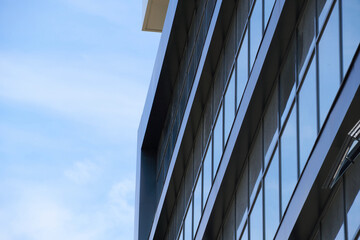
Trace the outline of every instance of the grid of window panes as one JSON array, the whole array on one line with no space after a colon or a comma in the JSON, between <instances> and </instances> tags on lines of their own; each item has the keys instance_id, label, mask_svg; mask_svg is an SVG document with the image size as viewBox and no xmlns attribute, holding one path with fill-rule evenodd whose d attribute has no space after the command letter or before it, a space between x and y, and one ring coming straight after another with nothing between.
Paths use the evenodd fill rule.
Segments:
<instances>
[{"instance_id":1,"label":"grid of window panes","mask_svg":"<svg viewBox=\"0 0 360 240\"><path fill-rule=\"evenodd\" d=\"M294 35L288 46L288 54L283 63L267 107L263 115L240 179L232 201L227 211L227 216L219 233L219 238L230 239L273 239L298 181L310 155L318 134L325 121L335 97L359 45L360 37L360 29L350 22L359 22L360 1L356 0L310 0L305 7ZM352 239L350 235L359 230L359 218L352 225L339 228L341 239ZM347 218L352 218L359 207L358 199L359 186L351 199L356 205L349 203L346 207ZM322 237L322 239L334 239L336 235L332 237Z\"/></svg>"},{"instance_id":2,"label":"grid of window panes","mask_svg":"<svg viewBox=\"0 0 360 240\"><path fill-rule=\"evenodd\" d=\"M201 55L207 32L209 27L212 14L216 1L217 0L199 0L192 3L196 5L189 29L188 34L188 39L183 52L177 78L174 84L172 97L159 143L157 153L157 161L156 165L157 169L156 173L157 175L156 182L157 180L156 191L157 201L159 200L162 189L175 145L182 118L186 107L187 100L189 96L196 71Z\"/></svg>"},{"instance_id":3,"label":"grid of window panes","mask_svg":"<svg viewBox=\"0 0 360 240\"><path fill-rule=\"evenodd\" d=\"M357 164L352 164L340 181L334 188L333 194L329 199L321 218L316 227L312 239L316 240L325 239L338 239L336 240L345 239L360 239L360 220L359 216L360 210L360 180L359 175L360 171L359 156L354 162Z\"/></svg>"},{"instance_id":4,"label":"grid of window panes","mask_svg":"<svg viewBox=\"0 0 360 240\"><path fill-rule=\"evenodd\" d=\"M239 0L232 14L232 19L228 31L226 40L219 58L213 82L204 108L195 139L193 149L186 163L186 170L179 190L177 194L177 200L172 212L166 238L171 240L175 234L178 238L191 239L195 236L213 181L216 176L217 170L222 158L223 150L230 132L248 80L249 73L256 58L256 55L263 35L264 29L270 16L275 0L270 4L263 4L261 0L254 1L244 0ZM263 10L267 18L262 18ZM251 55L252 63L250 64L248 60ZM265 19L266 23L262 22Z\"/></svg>"}]
</instances>

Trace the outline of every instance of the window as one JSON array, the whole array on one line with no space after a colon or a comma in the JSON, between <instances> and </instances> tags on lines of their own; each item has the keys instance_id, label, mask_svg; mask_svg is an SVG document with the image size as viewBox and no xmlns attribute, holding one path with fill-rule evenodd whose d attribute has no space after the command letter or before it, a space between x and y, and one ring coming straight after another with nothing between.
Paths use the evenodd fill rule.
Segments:
<instances>
[{"instance_id":1,"label":"window","mask_svg":"<svg viewBox=\"0 0 360 240\"><path fill-rule=\"evenodd\" d=\"M264 166L267 166L269 160L273 151L278 135L276 134L278 126L278 93L277 89L278 90L277 86L276 86L271 95L269 99L269 104L266 110L264 117L264 150L265 162Z\"/></svg>"},{"instance_id":2,"label":"window","mask_svg":"<svg viewBox=\"0 0 360 240\"><path fill-rule=\"evenodd\" d=\"M262 206L262 192L260 191L258 195L250 216L250 239L262 239L263 237L263 219L262 215L263 211Z\"/></svg>"},{"instance_id":3,"label":"window","mask_svg":"<svg viewBox=\"0 0 360 240\"><path fill-rule=\"evenodd\" d=\"M319 43L319 78L320 120L320 125L323 125L325 119L330 109L330 107L334 99L340 84L340 72L339 41L339 23L338 8L338 4L335 5Z\"/></svg>"},{"instance_id":4,"label":"window","mask_svg":"<svg viewBox=\"0 0 360 240\"><path fill-rule=\"evenodd\" d=\"M231 75L227 89L225 93L225 100L224 105L225 105L224 109L225 113L224 120L224 124L225 142L226 142L229 136L230 131L235 117L235 75L234 70Z\"/></svg>"},{"instance_id":5,"label":"window","mask_svg":"<svg viewBox=\"0 0 360 240\"><path fill-rule=\"evenodd\" d=\"M221 105L219 112L215 125L213 135L213 146L214 150L213 159L213 163L214 169L213 174L213 178L215 178L216 173L219 166L222 155L223 147L223 109Z\"/></svg>"},{"instance_id":6,"label":"window","mask_svg":"<svg viewBox=\"0 0 360 240\"><path fill-rule=\"evenodd\" d=\"M254 62L259 48L262 37L262 0L258 0L253 4L255 4L250 18L250 68L252 68Z\"/></svg>"},{"instance_id":7,"label":"window","mask_svg":"<svg viewBox=\"0 0 360 240\"><path fill-rule=\"evenodd\" d=\"M282 203L282 215L286 208L291 196L295 186L297 182L297 152L296 129L296 109L294 106L287 122L284 130L281 137L281 173L282 199L281 197Z\"/></svg>"},{"instance_id":8,"label":"window","mask_svg":"<svg viewBox=\"0 0 360 240\"><path fill-rule=\"evenodd\" d=\"M342 27L343 33L343 74L345 75L354 55L359 44L360 38L360 29L358 25L353 23L360 23L360 1L356 0L342 0L342 7L343 29Z\"/></svg>"},{"instance_id":9,"label":"window","mask_svg":"<svg viewBox=\"0 0 360 240\"><path fill-rule=\"evenodd\" d=\"M264 183L265 199L265 239L273 239L277 228L279 224L280 215L279 214L279 164L278 153L277 149L276 149L265 177Z\"/></svg>"},{"instance_id":10,"label":"window","mask_svg":"<svg viewBox=\"0 0 360 240\"><path fill-rule=\"evenodd\" d=\"M235 240L235 204L234 197L230 204L228 209L228 213L224 224L223 231L223 239L230 240Z\"/></svg>"},{"instance_id":11,"label":"window","mask_svg":"<svg viewBox=\"0 0 360 240\"><path fill-rule=\"evenodd\" d=\"M244 223L246 221L247 217L248 197L248 167L247 163L246 163L241 175L238 186L237 186L235 198L236 204L236 208L235 206L236 212L236 224L237 238L238 240L242 232Z\"/></svg>"},{"instance_id":12,"label":"window","mask_svg":"<svg viewBox=\"0 0 360 240\"><path fill-rule=\"evenodd\" d=\"M305 77L304 81L301 87L299 94L299 142L300 150L299 148L300 158L300 173L305 165L313 145L317 136L317 116L316 101L317 103L316 94L316 79L315 64L316 63L312 62Z\"/></svg>"},{"instance_id":13,"label":"window","mask_svg":"<svg viewBox=\"0 0 360 240\"><path fill-rule=\"evenodd\" d=\"M184 240L191 240L192 238L192 202L190 202L189 207L186 214L185 221L184 236Z\"/></svg>"},{"instance_id":14,"label":"window","mask_svg":"<svg viewBox=\"0 0 360 240\"><path fill-rule=\"evenodd\" d=\"M264 14L265 26L266 26L268 22L273 8L275 1L276 0L265 0L264 2L265 4L264 9L264 13L265 15Z\"/></svg>"},{"instance_id":15,"label":"window","mask_svg":"<svg viewBox=\"0 0 360 240\"><path fill-rule=\"evenodd\" d=\"M237 60L237 107L239 107L245 88L246 84L248 80L248 36L247 31L246 29L245 35L243 39L242 44L240 48Z\"/></svg>"},{"instance_id":16,"label":"window","mask_svg":"<svg viewBox=\"0 0 360 240\"><path fill-rule=\"evenodd\" d=\"M193 230L193 236L195 236L196 231L201 217L202 209L202 201L201 197L202 183L202 176L201 178L202 173L200 170L199 175L196 185L195 183L195 186L193 198L194 208Z\"/></svg>"},{"instance_id":17,"label":"window","mask_svg":"<svg viewBox=\"0 0 360 240\"><path fill-rule=\"evenodd\" d=\"M262 136L261 127L259 127L258 131L254 138L253 143L252 149L249 156L249 188L250 198L250 202L251 204L254 199L256 194L256 191L260 183L261 178L262 160Z\"/></svg>"},{"instance_id":18,"label":"window","mask_svg":"<svg viewBox=\"0 0 360 240\"><path fill-rule=\"evenodd\" d=\"M208 197L210 190L212 182L212 142L210 139L208 148L205 154L203 165L203 206L204 206Z\"/></svg>"}]
</instances>

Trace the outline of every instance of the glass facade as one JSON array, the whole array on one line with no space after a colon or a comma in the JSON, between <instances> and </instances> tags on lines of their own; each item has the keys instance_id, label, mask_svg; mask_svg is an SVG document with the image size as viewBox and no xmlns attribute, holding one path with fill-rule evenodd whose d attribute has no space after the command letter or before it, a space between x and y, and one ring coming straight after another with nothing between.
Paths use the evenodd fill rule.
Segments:
<instances>
[{"instance_id":1,"label":"glass facade","mask_svg":"<svg viewBox=\"0 0 360 240\"><path fill-rule=\"evenodd\" d=\"M256 123L257 131L252 137L250 149L246 156L237 185L218 235L224 239L273 239L290 201L293 193L310 156L318 135L326 120L343 78L359 44L359 28L355 28L349 23L359 17L346 1L333 1L309 0L304 8L292 37L288 44L285 57L282 62L266 102L260 122ZM175 224L175 234L183 240L194 238L219 168L222 162L223 153L235 119L242 102L243 96L247 89L247 83L259 49L264 31L276 1L255 1L239 0L233 12L232 22L233 30L229 30L227 38L234 38L233 51L222 49L208 95L190 155L186 161L186 172L181 183L185 190L183 194L178 194L175 206L181 210L172 212L181 216ZM323 219L323 231L327 231L328 236L322 235L322 239L333 239L356 234L359 225L355 213L359 211L359 194L350 197L352 201L334 200L337 204L346 205L347 226L341 217L337 205ZM337 192L354 192L345 190L354 187L345 181L344 186ZM248 11L238 10L240 6L249 6ZM336 216L339 223L326 221ZM348 0L354 2L354 6L359 7L358 1Z\"/></svg>"}]
</instances>

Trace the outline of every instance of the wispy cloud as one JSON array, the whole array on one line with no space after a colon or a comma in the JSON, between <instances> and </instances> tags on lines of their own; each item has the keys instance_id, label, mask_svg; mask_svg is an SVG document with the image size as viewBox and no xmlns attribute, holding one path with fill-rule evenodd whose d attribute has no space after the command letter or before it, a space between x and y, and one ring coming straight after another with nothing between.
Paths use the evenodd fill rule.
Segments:
<instances>
[{"instance_id":1,"label":"wispy cloud","mask_svg":"<svg viewBox=\"0 0 360 240\"><path fill-rule=\"evenodd\" d=\"M94 162L88 161L76 161L70 169L65 170L64 175L70 180L77 184L85 184L95 180L99 175L101 170L99 166L97 166Z\"/></svg>"},{"instance_id":2,"label":"wispy cloud","mask_svg":"<svg viewBox=\"0 0 360 240\"><path fill-rule=\"evenodd\" d=\"M13 190L9 193L18 197L0 206L0 238L6 240L15 239L60 240L67 239L71 240L82 239L91 240L114 239L132 239L133 208L134 182L128 179L124 179L116 183L109 189L107 201L97 205L95 204L90 207L94 210L85 212L74 209L63 201L59 195L63 189L54 190L45 184L34 183L11 186ZM115 230L120 230L121 235L113 235Z\"/></svg>"}]
</instances>

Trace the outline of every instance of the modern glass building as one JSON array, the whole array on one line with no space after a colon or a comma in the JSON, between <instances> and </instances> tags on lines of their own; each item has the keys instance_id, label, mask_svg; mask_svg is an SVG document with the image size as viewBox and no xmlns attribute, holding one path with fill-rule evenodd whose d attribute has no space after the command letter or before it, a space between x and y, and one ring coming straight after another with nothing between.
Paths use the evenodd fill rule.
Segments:
<instances>
[{"instance_id":1,"label":"modern glass building","mask_svg":"<svg viewBox=\"0 0 360 240\"><path fill-rule=\"evenodd\" d=\"M197 0L191 1L169 0L147 0L144 4L144 30L161 31L161 40L138 133L135 239L305 239L360 239L360 55L360 0Z\"/></svg>"}]
</instances>

